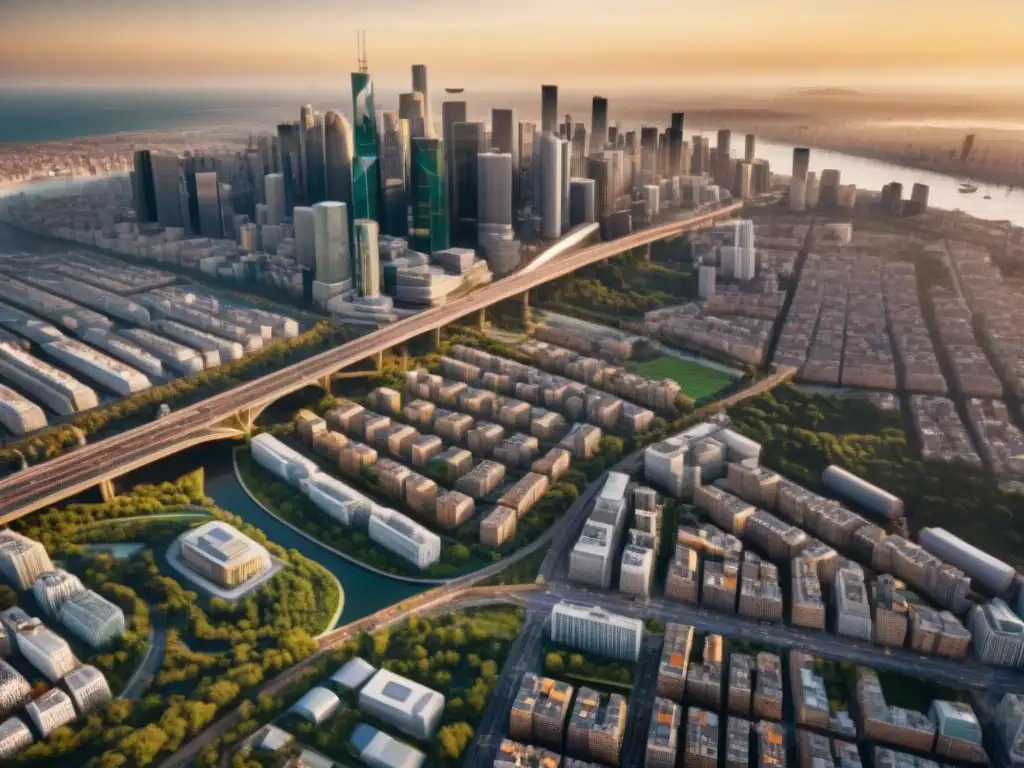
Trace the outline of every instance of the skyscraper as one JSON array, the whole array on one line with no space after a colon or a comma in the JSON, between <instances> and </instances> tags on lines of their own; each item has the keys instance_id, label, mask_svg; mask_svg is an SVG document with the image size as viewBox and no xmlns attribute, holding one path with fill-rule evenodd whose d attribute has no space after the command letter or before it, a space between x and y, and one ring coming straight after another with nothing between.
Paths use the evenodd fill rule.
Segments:
<instances>
[{"instance_id":1,"label":"skyscraper","mask_svg":"<svg viewBox=\"0 0 1024 768\"><path fill-rule=\"evenodd\" d=\"M157 222L157 209L151 153L149 150L139 150L134 153L134 169L132 177L133 199L137 222Z\"/></svg>"},{"instance_id":2,"label":"skyscraper","mask_svg":"<svg viewBox=\"0 0 1024 768\"><path fill-rule=\"evenodd\" d=\"M428 138L413 138L412 145L411 181L410 187L412 228L410 232L410 245L415 249L429 253L449 248L448 194L446 180L446 164L441 140Z\"/></svg>"},{"instance_id":3,"label":"skyscraper","mask_svg":"<svg viewBox=\"0 0 1024 768\"><path fill-rule=\"evenodd\" d=\"M295 257L300 266L316 269L315 211L310 207L296 206L293 210L293 217L295 252Z\"/></svg>"},{"instance_id":4,"label":"skyscraper","mask_svg":"<svg viewBox=\"0 0 1024 768\"><path fill-rule=\"evenodd\" d=\"M184 227L182 212L180 196L181 174L181 163L176 155L151 154L149 160L153 180L157 219L160 224L165 227Z\"/></svg>"},{"instance_id":5,"label":"skyscraper","mask_svg":"<svg viewBox=\"0 0 1024 768\"><path fill-rule=\"evenodd\" d=\"M313 127L315 120L315 115L311 105L307 104L300 107L300 118L298 124L300 152L301 161L298 174L301 193L301 198L294 203L309 203L309 180L307 163L309 154L307 150L307 135Z\"/></svg>"},{"instance_id":6,"label":"skyscraper","mask_svg":"<svg viewBox=\"0 0 1024 768\"><path fill-rule=\"evenodd\" d=\"M353 279L355 287L360 296L368 297L380 296L379 233L378 223L370 219L356 219L353 225L355 240L353 252Z\"/></svg>"},{"instance_id":7,"label":"skyscraper","mask_svg":"<svg viewBox=\"0 0 1024 768\"><path fill-rule=\"evenodd\" d=\"M369 218L379 221L381 217L379 202L381 198L376 123L372 78L366 71L352 73L351 77L353 98L354 132L353 193L353 218Z\"/></svg>"},{"instance_id":8,"label":"skyscraper","mask_svg":"<svg viewBox=\"0 0 1024 768\"><path fill-rule=\"evenodd\" d=\"M341 282L351 278L351 264L349 256L348 226L348 210L344 203L336 201L324 201L313 206L314 216L316 272L316 280L328 284Z\"/></svg>"},{"instance_id":9,"label":"skyscraper","mask_svg":"<svg viewBox=\"0 0 1024 768\"><path fill-rule=\"evenodd\" d=\"M744 159L748 162L754 162L756 151L756 136L753 134L746 134L745 139L745 152Z\"/></svg>"},{"instance_id":10,"label":"skyscraper","mask_svg":"<svg viewBox=\"0 0 1024 768\"><path fill-rule=\"evenodd\" d=\"M516 129L515 112L510 109L492 109L491 124L491 138L489 151L504 154L509 154L511 158L512 178L511 206L514 212L519 196L519 178L518 139Z\"/></svg>"},{"instance_id":11,"label":"skyscraper","mask_svg":"<svg viewBox=\"0 0 1024 768\"><path fill-rule=\"evenodd\" d=\"M413 91L422 95L423 107L424 132L422 135L429 138L435 138L435 129L433 123L432 110L429 97L427 77L427 69L425 65L418 64L412 66L412 83ZM410 120L411 128L416 131L416 125ZM419 135L414 132L414 136ZM399 117L405 117L403 114Z\"/></svg>"},{"instance_id":12,"label":"skyscraper","mask_svg":"<svg viewBox=\"0 0 1024 768\"><path fill-rule=\"evenodd\" d=\"M572 145L570 141L566 140L561 140L560 148L560 173L559 182L561 225L562 232L567 231L569 226L569 195L572 155Z\"/></svg>"},{"instance_id":13,"label":"skyscraper","mask_svg":"<svg viewBox=\"0 0 1024 768\"><path fill-rule=\"evenodd\" d=\"M562 193L562 141L552 132L545 132L540 137L540 162L538 195L542 217L541 233L545 238L555 239L561 235L562 227Z\"/></svg>"},{"instance_id":14,"label":"skyscraper","mask_svg":"<svg viewBox=\"0 0 1024 768\"><path fill-rule=\"evenodd\" d=\"M478 178L477 189L478 193L477 212L479 225L512 225L512 215L511 194L513 171L511 153L480 153L477 158L478 168Z\"/></svg>"},{"instance_id":15,"label":"skyscraper","mask_svg":"<svg viewBox=\"0 0 1024 768\"><path fill-rule=\"evenodd\" d=\"M351 206L352 198L352 167L354 150L351 125L345 116L335 111L328 111L324 117L325 143L326 199L345 203Z\"/></svg>"},{"instance_id":16,"label":"skyscraper","mask_svg":"<svg viewBox=\"0 0 1024 768\"><path fill-rule=\"evenodd\" d=\"M720 129L717 135L717 156L716 167L714 171L715 183L721 187L727 189L731 187L733 179L731 157L731 131L726 129Z\"/></svg>"},{"instance_id":17,"label":"skyscraper","mask_svg":"<svg viewBox=\"0 0 1024 768\"><path fill-rule=\"evenodd\" d=\"M327 199L325 161L325 124L324 117L318 114L312 114L312 122L305 128L305 169L306 201L308 205Z\"/></svg>"},{"instance_id":18,"label":"skyscraper","mask_svg":"<svg viewBox=\"0 0 1024 768\"><path fill-rule=\"evenodd\" d=\"M454 190L452 197L453 243L458 246L467 247L474 247L476 243L477 209L478 155L485 151L484 132L484 125L480 123L461 122L453 125L452 132L453 175L451 181Z\"/></svg>"},{"instance_id":19,"label":"skyscraper","mask_svg":"<svg viewBox=\"0 0 1024 768\"><path fill-rule=\"evenodd\" d=\"M216 172L212 170L194 173L198 218L198 233L206 237L219 238L223 236L220 199L220 190Z\"/></svg>"},{"instance_id":20,"label":"skyscraper","mask_svg":"<svg viewBox=\"0 0 1024 768\"><path fill-rule=\"evenodd\" d=\"M454 145L452 129L455 123L467 123L466 101L447 101L442 104L442 138L444 145L444 155L446 163L446 170L445 177L447 181L446 188L448 196L447 209L450 213L449 224L451 228L450 235L454 235L455 219L455 213L454 158Z\"/></svg>"},{"instance_id":21,"label":"skyscraper","mask_svg":"<svg viewBox=\"0 0 1024 768\"><path fill-rule=\"evenodd\" d=\"M607 120L608 100L600 96L594 96L592 102L592 121L589 152L593 154L602 151L607 140L608 132Z\"/></svg>"},{"instance_id":22,"label":"skyscraper","mask_svg":"<svg viewBox=\"0 0 1024 768\"><path fill-rule=\"evenodd\" d=\"M656 184L658 177L658 128L645 126L641 130L640 166L641 170L640 185L646 185Z\"/></svg>"},{"instance_id":23,"label":"skyscraper","mask_svg":"<svg viewBox=\"0 0 1024 768\"><path fill-rule=\"evenodd\" d=\"M520 122L518 128L518 180L519 184L516 204L522 208L529 207L536 212L535 175L534 161L536 134L536 124L531 122Z\"/></svg>"},{"instance_id":24,"label":"skyscraper","mask_svg":"<svg viewBox=\"0 0 1024 768\"><path fill-rule=\"evenodd\" d=\"M285 207L286 193L284 175L280 173L272 173L264 176L265 193L267 216L267 224L279 226L285 215Z\"/></svg>"},{"instance_id":25,"label":"skyscraper","mask_svg":"<svg viewBox=\"0 0 1024 768\"><path fill-rule=\"evenodd\" d=\"M802 181L806 181L809 168L810 149L797 147L793 151L793 162L792 177L794 180L798 179Z\"/></svg>"},{"instance_id":26,"label":"skyscraper","mask_svg":"<svg viewBox=\"0 0 1024 768\"><path fill-rule=\"evenodd\" d=\"M541 132L546 133L558 134L558 90L556 85L542 85L542 110Z\"/></svg>"},{"instance_id":27,"label":"skyscraper","mask_svg":"<svg viewBox=\"0 0 1024 768\"><path fill-rule=\"evenodd\" d=\"M399 95L399 119L405 119L409 121L411 138L426 137L426 114L423 94L415 91L410 93L403 93Z\"/></svg>"},{"instance_id":28,"label":"skyscraper","mask_svg":"<svg viewBox=\"0 0 1024 768\"><path fill-rule=\"evenodd\" d=\"M293 207L301 201L302 197L301 177L302 159L302 149L298 123L291 123L278 124L278 140L280 156L280 166L284 184L284 215L288 215Z\"/></svg>"},{"instance_id":29,"label":"skyscraper","mask_svg":"<svg viewBox=\"0 0 1024 768\"><path fill-rule=\"evenodd\" d=\"M380 163L381 180L384 202L383 218L384 232L394 236L403 236L408 232L406 186L408 155L408 121L404 123L407 132L403 136L402 125L394 112L383 112L380 139L381 156Z\"/></svg>"},{"instance_id":30,"label":"skyscraper","mask_svg":"<svg viewBox=\"0 0 1024 768\"><path fill-rule=\"evenodd\" d=\"M682 132L684 128L684 124L685 112L675 112L671 114L671 128Z\"/></svg>"},{"instance_id":31,"label":"skyscraper","mask_svg":"<svg viewBox=\"0 0 1024 768\"><path fill-rule=\"evenodd\" d=\"M587 146L587 134L586 129L583 123L576 123L574 129L572 137L570 155L571 153L570 174L571 177L583 177L586 173L586 160L588 151Z\"/></svg>"}]
</instances>

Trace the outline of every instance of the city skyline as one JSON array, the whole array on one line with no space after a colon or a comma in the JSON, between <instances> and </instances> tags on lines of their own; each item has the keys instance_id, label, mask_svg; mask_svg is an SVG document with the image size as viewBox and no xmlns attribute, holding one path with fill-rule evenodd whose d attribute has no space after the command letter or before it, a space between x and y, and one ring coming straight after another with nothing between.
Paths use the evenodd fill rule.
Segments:
<instances>
[{"instance_id":1,"label":"city skyline","mask_svg":"<svg viewBox=\"0 0 1024 768\"><path fill-rule=\"evenodd\" d=\"M0 84L225 84L263 86L293 81L299 87L327 86L356 68L355 29L367 30L370 65L380 88L396 87L407 80L410 60L429 64L436 84L515 88L546 80L566 88L692 86L692 77L719 83L748 78L794 84L961 85L984 83L995 88L1020 88L1024 57L1016 32L1024 22L1024 6L997 0L978 0L969 16L949 15L963 6L953 0L910 0L897 4L868 0L853 7L831 3L812 6L798 0L738 0L726 8L684 7L672 0L654 0L623 15L621 4L606 0L568 0L556 7L534 0L511 6L455 0L416 3L400 0L368 7L351 1L297 0L285 13L268 1L222 0L213 6L196 0L158 0L143 5L125 0L100 0L85 5L57 0L45 3L0 0ZM550 24L522 26L540 13ZM524 55L523 36L530 39L529 55ZM517 23L522 34L506 34Z\"/></svg>"}]
</instances>

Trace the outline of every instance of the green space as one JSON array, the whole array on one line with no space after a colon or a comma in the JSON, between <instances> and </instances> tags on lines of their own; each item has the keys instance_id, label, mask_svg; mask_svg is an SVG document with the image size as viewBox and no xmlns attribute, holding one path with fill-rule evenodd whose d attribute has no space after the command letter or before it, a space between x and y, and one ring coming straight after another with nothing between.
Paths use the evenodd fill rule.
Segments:
<instances>
[{"instance_id":1,"label":"green space","mask_svg":"<svg viewBox=\"0 0 1024 768\"><path fill-rule=\"evenodd\" d=\"M866 400L855 398L830 398L799 391L786 384L729 410L738 431L763 444L762 462L797 482L818 490L821 472L832 462L902 498L912 532L930 526L942 527L1017 568L1024 568L1024 494L1002 490L981 470L961 466L927 464L913 457L910 447L912 433L908 417L899 412L881 410Z\"/></svg>"},{"instance_id":2,"label":"green space","mask_svg":"<svg viewBox=\"0 0 1024 768\"><path fill-rule=\"evenodd\" d=\"M946 686L930 681L911 677L889 670L875 669L878 676L886 702L890 705L927 713L932 701L938 699L950 701L967 701L967 691Z\"/></svg>"},{"instance_id":3,"label":"green space","mask_svg":"<svg viewBox=\"0 0 1024 768\"><path fill-rule=\"evenodd\" d=\"M621 689L630 689L634 679L634 666L604 659L596 659L573 649L555 648L544 655L544 674L553 678L583 685Z\"/></svg>"},{"instance_id":4,"label":"green space","mask_svg":"<svg viewBox=\"0 0 1024 768\"><path fill-rule=\"evenodd\" d=\"M328 721L317 726L287 715L279 722L301 741L343 764L358 764L357 755L349 742L352 730L360 722L369 723L424 751L428 758L425 765L438 768L453 768L458 765L473 736L493 691L512 642L522 629L523 610L505 605L456 611L429 617L413 616L394 626L350 639L334 657L340 661L359 656L374 665L407 677L444 694L446 706L438 733L428 742L420 743L394 731L389 725L359 711L353 693L336 690L342 697L342 705ZM226 750L227 740L216 747L207 749L199 761L200 766L216 766L218 753ZM244 768L257 765L250 756L237 755L232 765ZM307 691L316 681L307 676L305 686Z\"/></svg>"},{"instance_id":5,"label":"green space","mask_svg":"<svg viewBox=\"0 0 1024 768\"><path fill-rule=\"evenodd\" d=\"M334 347L349 339L348 331L323 319L309 330L292 339L279 340L267 345L260 353L160 385L72 417L68 423L54 426L0 448L0 477L20 469L22 454L29 464L37 464L56 457L78 446L82 435L91 440L110 436L141 425L157 418L160 404L167 404L172 410L190 405Z\"/></svg>"},{"instance_id":6,"label":"green space","mask_svg":"<svg viewBox=\"0 0 1024 768\"><path fill-rule=\"evenodd\" d=\"M540 546L535 552L528 554L517 562L476 585L480 586L499 586L536 583L541 565L548 552L550 545Z\"/></svg>"},{"instance_id":7,"label":"green space","mask_svg":"<svg viewBox=\"0 0 1024 768\"><path fill-rule=\"evenodd\" d=\"M692 361L666 355L642 362L631 362L625 366L630 372L653 380L670 379L676 381L687 396L696 401L712 396L730 384L733 378L722 372Z\"/></svg>"},{"instance_id":8,"label":"green space","mask_svg":"<svg viewBox=\"0 0 1024 768\"><path fill-rule=\"evenodd\" d=\"M24 750L6 764L47 766L53 768L109 768L150 766L198 733L226 709L246 700L263 681L317 651L315 636L327 628L342 597L334 577L320 565L273 543L259 530L217 507L205 495L201 469L172 482L139 486L106 504L72 504L38 513L11 524L17 531L43 542L52 557L85 582L127 609L131 628L121 642L92 659L99 668L114 671L118 685L135 668L126 657L143 653L149 617L159 615L168 627L166 651L155 680L138 703L118 699ZM168 575L162 560L169 536L201 522L203 518L171 518L173 513L196 508L243 531L287 565L256 591L235 603L203 598ZM118 536L114 522L126 517L120 536L148 544L147 549L127 561L107 555L91 556L83 545L100 529L106 542ZM151 525L135 517L152 515Z\"/></svg>"}]
</instances>

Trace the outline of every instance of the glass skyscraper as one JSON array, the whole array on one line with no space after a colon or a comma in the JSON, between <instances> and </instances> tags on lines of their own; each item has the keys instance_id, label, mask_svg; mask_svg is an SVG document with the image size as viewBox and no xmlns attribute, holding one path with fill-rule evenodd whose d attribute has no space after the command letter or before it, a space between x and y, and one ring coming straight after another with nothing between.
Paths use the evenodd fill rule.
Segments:
<instances>
[{"instance_id":1,"label":"glass skyscraper","mask_svg":"<svg viewBox=\"0 0 1024 768\"><path fill-rule=\"evenodd\" d=\"M379 227L376 221L368 219L357 219L353 224L355 239L353 255L353 284L361 297L373 297L380 296L379 232Z\"/></svg>"},{"instance_id":2,"label":"glass skyscraper","mask_svg":"<svg viewBox=\"0 0 1024 768\"><path fill-rule=\"evenodd\" d=\"M367 218L380 221L380 199L381 195L377 143L377 133L372 78L367 72L355 72L351 76L353 98L354 132L354 159L352 168L353 188L353 218Z\"/></svg>"},{"instance_id":3,"label":"glass skyscraper","mask_svg":"<svg viewBox=\"0 0 1024 768\"><path fill-rule=\"evenodd\" d=\"M442 142L437 139L419 138L412 139L411 192L412 229L410 233L410 244L414 249L429 253L449 248L448 191L447 193L445 155Z\"/></svg>"}]
</instances>

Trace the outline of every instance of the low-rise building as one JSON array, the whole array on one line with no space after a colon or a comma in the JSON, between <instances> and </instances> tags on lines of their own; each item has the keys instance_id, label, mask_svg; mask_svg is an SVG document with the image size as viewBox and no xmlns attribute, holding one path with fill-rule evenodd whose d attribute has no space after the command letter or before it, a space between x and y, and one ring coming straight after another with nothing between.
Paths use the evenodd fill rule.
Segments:
<instances>
[{"instance_id":1,"label":"low-rise building","mask_svg":"<svg viewBox=\"0 0 1024 768\"><path fill-rule=\"evenodd\" d=\"M534 473L541 474L547 476L551 482L556 482L569 470L571 462L571 454L566 449L556 447L551 449L542 457L533 462L530 470Z\"/></svg>"},{"instance_id":2,"label":"low-rise building","mask_svg":"<svg viewBox=\"0 0 1024 768\"><path fill-rule=\"evenodd\" d=\"M602 432L600 428L589 424L581 423L575 423L560 442L559 446L567 450L577 459L590 459L597 453L601 438Z\"/></svg>"},{"instance_id":3,"label":"low-rise building","mask_svg":"<svg viewBox=\"0 0 1024 768\"><path fill-rule=\"evenodd\" d=\"M91 590L83 590L72 595L62 606L58 614L58 621L73 634L93 648L98 648L108 644L125 632L125 616L120 607Z\"/></svg>"},{"instance_id":4,"label":"low-rise building","mask_svg":"<svg viewBox=\"0 0 1024 768\"><path fill-rule=\"evenodd\" d=\"M340 705L340 699L335 693L324 687L318 686L311 689L305 694L292 706L290 711L315 725L319 725L331 717Z\"/></svg>"},{"instance_id":5,"label":"low-rise building","mask_svg":"<svg viewBox=\"0 0 1024 768\"><path fill-rule=\"evenodd\" d=\"M479 500L489 495L501 484L505 475L505 469L504 465L491 461L483 461L458 479L455 485L455 489L475 499Z\"/></svg>"},{"instance_id":6,"label":"low-rise building","mask_svg":"<svg viewBox=\"0 0 1024 768\"><path fill-rule=\"evenodd\" d=\"M473 499L466 495L457 491L446 491L436 497L436 516L438 524L446 528L456 528L474 515L475 507Z\"/></svg>"},{"instance_id":7,"label":"low-rise building","mask_svg":"<svg viewBox=\"0 0 1024 768\"><path fill-rule=\"evenodd\" d=\"M42 612L51 617L55 617L63 603L76 593L82 591L84 587L78 577L60 568L40 574L32 586L32 591L38 605Z\"/></svg>"},{"instance_id":8,"label":"low-rise building","mask_svg":"<svg viewBox=\"0 0 1024 768\"><path fill-rule=\"evenodd\" d=\"M822 595L821 588L817 572L811 567L805 559L799 557L792 560L791 573L791 613L792 623L797 626L819 629L825 629L825 606Z\"/></svg>"},{"instance_id":9,"label":"low-rise building","mask_svg":"<svg viewBox=\"0 0 1024 768\"><path fill-rule=\"evenodd\" d=\"M756 668L756 683L752 703L752 716L761 719L767 718L781 721L783 708L783 683L781 661L777 655L763 651L758 653L755 660Z\"/></svg>"},{"instance_id":10,"label":"low-rise building","mask_svg":"<svg viewBox=\"0 0 1024 768\"><path fill-rule=\"evenodd\" d=\"M527 513L547 492L550 486L550 480L544 475L530 472L518 481L499 498L498 504L515 510L521 520Z\"/></svg>"},{"instance_id":11,"label":"low-rise building","mask_svg":"<svg viewBox=\"0 0 1024 768\"><path fill-rule=\"evenodd\" d=\"M35 580L44 573L54 570L44 545L8 528L0 531L0 571L8 582L18 589L24 591L30 590Z\"/></svg>"},{"instance_id":12,"label":"low-rise building","mask_svg":"<svg viewBox=\"0 0 1024 768\"><path fill-rule=\"evenodd\" d=\"M863 571L858 568L843 567L837 572L835 584L836 632L841 635L870 641L872 635L871 611L864 579Z\"/></svg>"},{"instance_id":13,"label":"low-rise building","mask_svg":"<svg viewBox=\"0 0 1024 768\"><path fill-rule=\"evenodd\" d=\"M227 524L219 521L212 521L185 532L179 537L178 544L181 557L193 571L223 587L235 587L259 576L271 567L270 555L265 548Z\"/></svg>"},{"instance_id":14,"label":"low-rise building","mask_svg":"<svg viewBox=\"0 0 1024 768\"><path fill-rule=\"evenodd\" d=\"M937 734L935 749L936 754L950 759L973 763L987 764L988 760L983 745L983 735L981 726L971 706L964 702L954 702L942 700L932 700L928 715L935 726Z\"/></svg>"},{"instance_id":15,"label":"low-rise building","mask_svg":"<svg viewBox=\"0 0 1024 768\"><path fill-rule=\"evenodd\" d=\"M626 724L627 704L625 698L618 694L603 696L593 689L581 687L577 692L574 706L566 730L566 751L570 754L614 766L618 765Z\"/></svg>"},{"instance_id":16,"label":"low-rise building","mask_svg":"<svg viewBox=\"0 0 1024 768\"><path fill-rule=\"evenodd\" d=\"M690 707L687 711L684 768L717 768L719 749L719 718L715 712L703 710L696 707Z\"/></svg>"},{"instance_id":17,"label":"low-rise building","mask_svg":"<svg viewBox=\"0 0 1024 768\"><path fill-rule=\"evenodd\" d=\"M759 768L784 768L786 764L786 745L785 732L781 725L768 721L762 721L757 724L758 764Z\"/></svg>"},{"instance_id":18,"label":"low-rise building","mask_svg":"<svg viewBox=\"0 0 1024 768\"><path fill-rule=\"evenodd\" d=\"M693 626L674 623L668 623L665 628L663 644L656 682L656 695L677 702L682 702L687 680L687 672L694 634Z\"/></svg>"},{"instance_id":19,"label":"low-rise building","mask_svg":"<svg viewBox=\"0 0 1024 768\"><path fill-rule=\"evenodd\" d=\"M973 639L973 646L976 654L981 661L992 666L1009 667L1021 666L1024 655L1024 622L1011 611L1005 602L995 597L991 602L985 605L975 605L971 610L968 623Z\"/></svg>"},{"instance_id":20,"label":"low-rise building","mask_svg":"<svg viewBox=\"0 0 1024 768\"><path fill-rule=\"evenodd\" d=\"M18 717L9 717L0 724L0 759L7 759L14 756L23 749L33 743L34 738L28 726Z\"/></svg>"},{"instance_id":21,"label":"low-rise building","mask_svg":"<svg viewBox=\"0 0 1024 768\"><path fill-rule=\"evenodd\" d=\"M0 716L4 716L22 707L29 699L31 695L31 687L25 678L13 667L5 661L0 660Z\"/></svg>"},{"instance_id":22,"label":"low-rise building","mask_svg":"<svg viewBox=\"0 0 1024 768\"><path fill-rule=\"evenodd\" d=\"M481 545L497 549L516 534L518 517L514 510L497 505L490 513L481 520L479 531Z\"/></svg>"},{"instance_id":23,"label":"low-rise building","mask_svg":"<svg viewBox=\"0 0 1024 768\"><path fill-rule=\"evenodd\" d=\"M503 739L493 763L493 768L558 768L562 761L561 754L539 747L524 744L508 739Z\"/></svg>"},{"instance_id":24,"label":"low-rise building","mask_svg":"<svg viewBox=\"0 0 1024 768\"><path fill-rule=\"evenodd\" d=\"M62 690L58 688L52 688L28 704L25 711L42 737L46 737L56 729L72 722L76 719L75 709L71 698Z\"/></svg>"},{"instance_id":25,"label":"low-rise building","mask_svg":"<svg viewBox=\"0 0 1024 768\"><path fill-rule=\"evenodd\" d=\"M524 742L537 742L561 749L565 728L566 717L569 711L574 691L573 686L550 678L542 678L527 672L522 680L510 713L509 730L512 738Z\"/></svg>"},{"instance_id":26,"label":"low-rise building","mask_svg":"<svg viewBox=\"0 0 1024 768\"><path fill-rule=\"evenodd\" d=\"M112 697L108 682L102 672L90 665L82 665L74 670L65 677L63 681L69 692L80 715L84 715L96 708L103 706L111 701Z\"/></svg>"},{"instance_id":27,"label":"low-rise building","mask_svg":"<svg viewBox=\"0 0 1024 768\"><path fill-rule=\"evenodd\" d=\"M936 725L922 713L887 704L877 674L874 670L858 666L856 674L856 698L860 713L860 733L874 740L897 745L927 753L931 752L935 743Z\"/></svg>"},{"instance_id":28,"label":"low-rise building","mask_svg":"<svg viewBox=\"0 0 1024 768\"><path fill-rule=\"evenodd\" d=\"M698 551L683 544L677 544L675 548L673 558L669 565L666 577L665 597L693 605L697 603L698 597L700 574L700 565Z\"/></svg>"},{"instance_id":29,"label":"low-rise building","mask_svg":"<svg viewBox=\"0 0 1024 768\"><path fill-rule=\"evenodd\" d=\"M359 690L359 710L380 719L412 737L423 740L429 739L437 729L444 711L445 700L443 695L420 684L382 668Z\"/></svg>"},{"instance_id":30,"label":"low-rise building","mask_svg":"<svg viewBox=\"0 0 1024 768\"><path fill-rule=\"evenodd\" d=\"M750 717L752 701L755 662L753 657L747 654L739 653L730 654L728 681L727 708L730 713Z\"/></svg>"},{"instance_id":31,"label":"low-rise building","mask_svg":"<svg viewBox=\"0 0 1024 768\"><path fill-rule=\"evenodd\" d=\"M679 731L682 719L682 709L676 702L660 697L655 697L647 738L644 764L646 768L675 768L680 738Z\"/></svg>"},{"instance_id":32,"label":"low-rise building","mask_svg":"<svg viewBox=\"0 0 1024 768\"><path fill-rule=\"evenodd\" d=\"M378 508L369 520L368 533L370 540L408 561L422 570L440 559L441 541L439 536L411 519L393 510Z\"/></svg>"},{"instance_id":33,"label":"low-rise building","mask_svg":"<svg viewBox=\"0 0 1024 768\"><path fill-rule=\"evenodd\" d=\"M750 741L753 723L745 718L730 715L727 720L725 764L725 768L748 768L750 755Z\"/></svg>"},{"instance_id":34,"label":"low-rise building","mask_svg":"<svg viewBox=\"0 0 1024 768\"><path fill-rule=\"evenodd\" d=\"M791 689L796 725L808 726L826 730L829 726L830 708L823 678L814 672L815 659L808 654L798 651L791 651L789 667Z\"/></svg>"}]
</instances>

